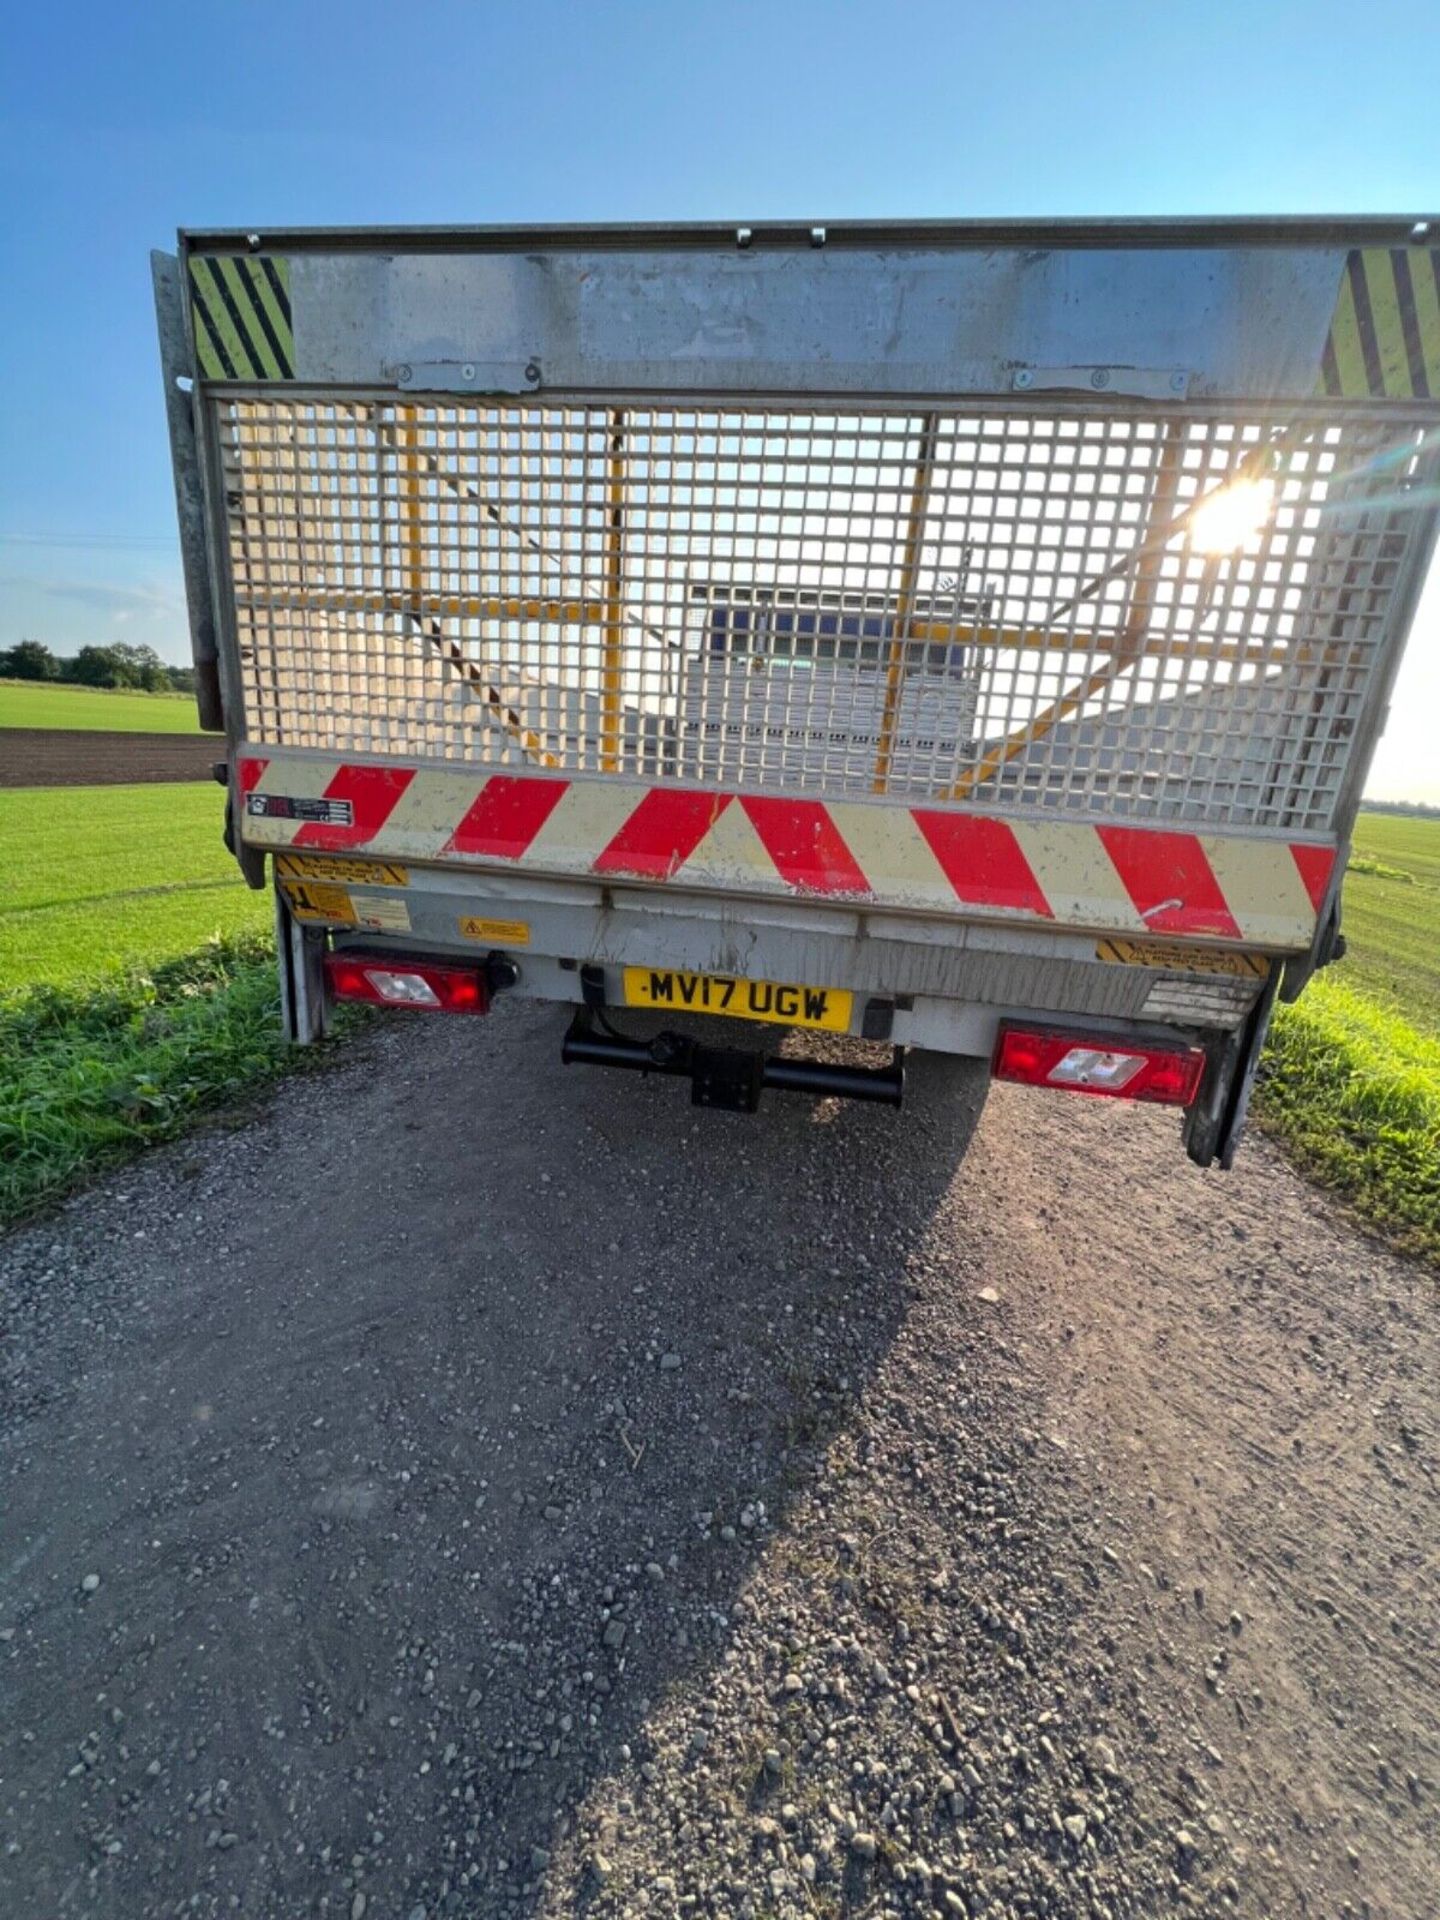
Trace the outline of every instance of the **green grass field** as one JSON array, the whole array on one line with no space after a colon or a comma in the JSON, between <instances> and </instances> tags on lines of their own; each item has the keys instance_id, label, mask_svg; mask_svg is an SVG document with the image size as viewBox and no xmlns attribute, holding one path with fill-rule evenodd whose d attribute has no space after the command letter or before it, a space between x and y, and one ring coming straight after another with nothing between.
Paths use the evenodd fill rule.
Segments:
<instances>
[{"instance_id":1,"label":"green grass field","mask_svg":"<svg viewBox=\"0 0 1440 1920\"><path fill-rule=\"evenodd\" d=\"M200 732L194 698L187 694L157 694L0 680L0 727L88 730L92 731L157 732L195 734Z\"/></svg>"},{"instance_id":2,"label":"green grass field","mask_svg":"<svg viewBox=\"0 0 1440 1920\"><path fill-rule=\"evenodd\" d=\"M223 793L211 783L0 790L0 993L38 983L67 986L187 954L218 934L235 935L267 929L272 911L267 895L247 889L222 842Z\"/></svg>"},{"instance_id":3,"label":"green grass field","mask_svg":"<svg viewBox=\"0 0 1440 1920\"><path fill-rule=\"evenodd\" d=\"M1343 892L1347 958L1312 981L1297 1004L1278 1009L1257 1098L1257 1116L1310 1171L1343 1194L1386 1235L1415 1252L1440 1261L1440 820L1362 813L1354 837L1354 854Z\"/></svg>"},{"instance_id":4,"label":"green grass field","mask_svg":"<svg viewBox=\"0 0 1440 1920\"><path fill-rule=\"evenodd\" d=\"M1440 820L1362 813L1356 827L1352 863L1345 882L1343 918L1349 950L1338 975L1379 1005L1389 1008L1436 1039L1440 1039ZM1392 878L1369 870L1374 866L1404 877Z\"/></svg>"},{"instance_id":5,"label":"green grass field","mask_svg":"<svg viewBox=\"0 0 1440 1920\"><path fill-rule=\"evenodd\" d=\"M279 1075L325 1055L290 1054L281 1038L269 895L248 890L222 843L223 795L214 784L0 790L0 1224L25 1217L91 1177L96 1169L241 1102Z\"/></svg>"}]
</instances>

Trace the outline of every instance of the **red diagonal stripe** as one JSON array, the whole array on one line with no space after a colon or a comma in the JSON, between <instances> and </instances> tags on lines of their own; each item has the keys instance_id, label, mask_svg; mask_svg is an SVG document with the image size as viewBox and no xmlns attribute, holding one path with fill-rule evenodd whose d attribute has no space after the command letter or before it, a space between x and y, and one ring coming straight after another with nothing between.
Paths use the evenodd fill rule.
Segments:
<instances>
[{"instance_id":1,"label":"red diagonal stripe","mask_svg":"<svg viewBox=\"0 0 1440 1920\"><path fill-rule=\"evenodd\" d=\"M870 895L871 887L823 803L773 798L742 797L741 804L782 878L790 885L808 892Z\"/></svg>"},{"instance_id":2,"label":"red diagonal stripe","mask_svg":"<svg viewBox=\"0 0 1440 1920\"><path fill-rule=\"evenodd\" d=\"M1335 850L1329 847L1291 843L1290 850L1317 915L1321 908L1336 858Z\"/></svg>"},{"instance_id":3,"label":"red diagonal stripe","mask_svg":"<svg viewBox=\"0 0 1440 1920\"><path fill-rule=\"evenodd\" d=\"M350 801L353 821L349 827L311 821L300 828L291 844L296 847L314 847L334 850L354 848L368 843L380 830L414 777L414 769L349 765L342 765L327 786L324 798Z\"/></svg>"},{"instance_id":4,"label":"red diagonal stripe","mask_svg":"<svg viewBox=\"0 0 1440 1920\"><path fill-rule=\"evenodd\" d=\"M1150 829L1103 825L1095 828L1139 914L1151 931L1239 938L1242 933L1230 910L1197 835Z\"/></svg>"},{"instance_id":5,"label":"red diagonal stripe","mask_svg":"<svg viewBox=\"0 0 1440 1920\"><path fill-rule=\"evenodd\" d=\"M239 787L242 794L248 794L255 788L270 763L268 758L243 757L239 760L237 771Z\"/></svg>"},{"instance_id":6,"label":"red diagonal stripe","mask_svg":"<svg viewBox=\"0 0 1440 1920\"><path fill-rule=\"evenodd\" d=\"M441 852L519 859L529 847L570 785L568 781L497 775L488 778Z\"/></svg>"},{"instance_id":7,"label":"red diagonal stripe","mask_svg":"<svg viewBox=\"0 0 1440 1920\"><path fill-rule=\"evenodd\" d=\"M651 788L593 864L597 873L627 873L668 880L689 857L731 801L729 795Z\"/></svg>"},{"instance_id":8,"label":"red diagonal stripe","mask_svg":"<svg viewBox=\"0 0 1440 1920\"><path fill-rule=\"evenodd\" d=\"M968 904L1018 909L1051 919L1053 912L1010 825L992 819L948 813L913 810L913 817L961 902Z\"/></svg>"}]
</instances>

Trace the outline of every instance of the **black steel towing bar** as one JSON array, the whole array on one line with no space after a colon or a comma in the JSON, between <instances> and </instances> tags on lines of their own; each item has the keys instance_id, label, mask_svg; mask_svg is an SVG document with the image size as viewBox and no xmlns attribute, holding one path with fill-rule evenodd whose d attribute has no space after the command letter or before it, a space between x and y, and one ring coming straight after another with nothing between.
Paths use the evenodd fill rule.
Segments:
<instances>
[{"instance_id":1,"label":"black steel towing bar","mask_svg":"<svg viewBox=\"0 0 1440 1920\"><path fill-rule=\"evenodd\" d=\"M664 1032L645 1042L600 1029L587 1008L575 1015L562 1044L562 1063L595 1065L690 1078L693 1105L731 1111L754 1112L764 1089L772 1089L901 1106L904 1087L903 1050L895 1048L888 1066L869 1068L770 1056L751 1050L707 1047L680 1033Z\"/></svg>"}]
</instances>

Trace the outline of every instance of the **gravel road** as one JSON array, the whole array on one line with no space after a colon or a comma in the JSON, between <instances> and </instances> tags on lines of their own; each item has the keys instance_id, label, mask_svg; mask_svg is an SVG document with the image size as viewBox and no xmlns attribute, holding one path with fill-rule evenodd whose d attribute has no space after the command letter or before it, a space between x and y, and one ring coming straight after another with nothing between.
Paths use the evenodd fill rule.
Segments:
<instances>
[{"instance_id":1,"label":"gravel road","mask_svg":"<svg viewBox=\"0 0 1440 1920\"><path fill-rule=\"evenodd\" d=\"M1341 1916L1425 1920L1440 1882L1440 1622L1437 1618L1440 1307L1433 1276L1386 1255L1253 1139L1229 1178L1189 1167L1166 1114L1011 1090L903 1115L774 1097L756 1118L691 1113L682 1085L559 1067L556 1011L511 1005L486 1022L391 1021L247 1121L151 1156L0 1247L0 1908L7 1920L236 1914L352 1920L646 1915Z\"/></svg>"}]
</instances>

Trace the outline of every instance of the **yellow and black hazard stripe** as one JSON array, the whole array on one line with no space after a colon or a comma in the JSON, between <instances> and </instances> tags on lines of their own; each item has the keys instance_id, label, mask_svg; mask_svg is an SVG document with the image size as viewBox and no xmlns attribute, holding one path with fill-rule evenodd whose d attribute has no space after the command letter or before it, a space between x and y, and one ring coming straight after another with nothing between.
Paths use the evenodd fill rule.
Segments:
<instances>
[{"instance_id":1,"label":"yellow and black hazard stripe","mask_svg":"<svg viewBox=\"0 0 1440 1920\"><path fill-rule=\"evenodd\" d=\"M288 260L269 256L225 256L191 256L188 265L195 345L201 374L207 379L253 381L289 380L294 378L294 348Z\"/></svg>"},{"instance_id":2,"label":"yellow and black hazard stripe","mask_svg":"<svg viewBox=\"0 0 1440 1920\"><path fill-rule=\"evenodd\" d=\"M1415 399L1440 398L1440 248L1359 248L1348 255L1323 355L1319 391L1336 398Z\"/></svg>"},{"instance_id":3,"label":"yellow and black hazard stripe","mask_svg":"<svg viewBox=\"0 0 1440 1920\"><path fill-rule=\"evenodd\" d=\"M1140 941L1117 937L1098 940L1095 949L1097 959L1110 963L1195 973L1225 974L1265 979L1270 971L1270 961L1263 955L1229 949L1213 949L1170 942Z\"/></svg>"}]
</instances>

